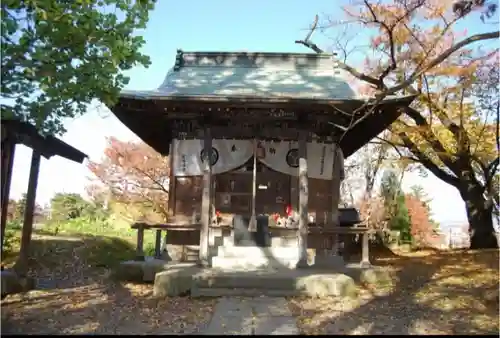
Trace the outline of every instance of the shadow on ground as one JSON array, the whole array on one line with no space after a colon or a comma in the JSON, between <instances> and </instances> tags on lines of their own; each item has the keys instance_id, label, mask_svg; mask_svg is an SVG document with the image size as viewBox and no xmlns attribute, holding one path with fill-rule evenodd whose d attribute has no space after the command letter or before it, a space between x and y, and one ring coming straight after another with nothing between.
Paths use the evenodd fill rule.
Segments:
<instances>
[{"instance_id":1,"label":"shadow on ground","mask_svg":"<svg viewBox=\"0 0 500 338\"><path fill-rule=\"evenodd\" d=\"M394 284L385 286L365 285L359 298L354 302L344 299L292 299L291 304L297 314L302 331L306 333L353 334L499 334L499 304L498 293L499 281L498 250L437 252L432 250L397 255L388 250L372 250L372 262L395 272Z\"/></svg>"},{"instance_id":2,"label":"shadow on ground","mask_svg":"<svg viewBox=\"0 0 500 338\"><path fill-rule=\"evenodd\" d=\"M2 334L83 334L90 333L113 334L144 334L191 333L196 332L199 326L209 319L214 300L192 300L186 297L167 298L158 300L152 297L152 285L141 285L130 283L120 283L111 279L111 270L120 262L134 257L135 253L132 243L114 237L94 236L75 237L71 236L51 236L38 234L33 237L29 267L29 275L38 281L39 289L20 294L11 295L2 301ZM16 255L10 255L4 262L7 266L14 261Z\"/></svg>"},{"instance_id":3,"label":"shadow on ground","mask_svg":"<svg viewBox=\"0 0 500 338\"><path fill-rule=\"evenodd\" d=\"M157 299L152 297L152 285L115 282L109 275L115 265L134 256L133 244L116 238L95 236L75 237L50 236L36 234L33 239L30 275L44 282L43 289L9 296L2 302L2 333L11 334L33 333L56 334L166 334L170 333L191 334L201 331L210 319L216 299L193 299L189 297L168 297ZM498 333L498 256L499 250L437 252L427 251L397 255L388 250L372 250L372 262L394 272L395 279L388 285L362 285L358 298L332 297L315 299L294 297L289 299L290 306L298 317L299 328L306 334L322 333L333 334L479 334ZM358 260L354 255L350 260Z\"/></svg>"}]
</instances>

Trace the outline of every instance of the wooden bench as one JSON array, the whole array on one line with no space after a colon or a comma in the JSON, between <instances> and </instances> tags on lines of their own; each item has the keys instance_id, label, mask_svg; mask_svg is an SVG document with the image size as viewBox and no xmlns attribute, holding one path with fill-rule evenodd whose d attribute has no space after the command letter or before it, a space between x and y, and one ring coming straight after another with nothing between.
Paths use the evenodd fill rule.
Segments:
<instances>
[{"instance_id":1,"label":"wooden bench","mask_svg":"<svg viewBox=\"0 0 500 338\"><path fill-rule=\"evenodd\" d=\"M136 260L144 260L144 230L156 229L155 248L155 258L161 258L161 248L162 232L166 231L171 233L166 239L166 244L181 245L198 245L200 240L200 233L201 223L168 223L158 224L136 223L132 225L132 229L137 229L137 237ZM308 247L318 250L331 250L338 255L338 235L362 235L362 251L361 264L370 264L369 257L369 235L371 232L369 228L363 226L345 227L332 227L326 228L319 226L312 226L308 228ZM275 230L294 233L299 229L270 226L268 230ZM222 224L217 225L211 225L210 228L219 228L223 229L232 228L232 225Z\"/></svg>"},{"instance_id":2,"label":"wooden bench","mask_svg":"<svg viewBox=\"0 0 500 338\"><path fill-rule=\"evenodd\" d=\"M311 228L309 231L309 235L313 241L315 240L321 243L321 248L316 249L332 250L337 255L339 251L338 243L339 245L338 235L349 235L353 236L358 235L362 235L362 244L361 265L370 265L369 252L369 236L372 232L369 228L362 226L339 227L321 228Z\"/></svg>"},{"instance_id":3,"label":"wooden bench","mask_svg":"<svg viewBox=\"0 0 500 338\"><path fill-rule=\"evenodd\" d=\"M161 249L162 231L171 231L171 236L167 236L167 241L173 238L175 241L175 233L181 232L191 232L198 233L198 239L196 244L199 244L199 232L201 227L201 223L193 223L189 224L175 223L150 224L146 223L136 223L131 226L132 229L137 229L136 259L137 260L144 260L144 230L156 230L155 247L155 258L161 258ZM190 243L194 240L190 238ZM197 237L195 236L186 236L189 237ZM169 244L168 242L165 244Z\"/></svg>"}]
</instances>

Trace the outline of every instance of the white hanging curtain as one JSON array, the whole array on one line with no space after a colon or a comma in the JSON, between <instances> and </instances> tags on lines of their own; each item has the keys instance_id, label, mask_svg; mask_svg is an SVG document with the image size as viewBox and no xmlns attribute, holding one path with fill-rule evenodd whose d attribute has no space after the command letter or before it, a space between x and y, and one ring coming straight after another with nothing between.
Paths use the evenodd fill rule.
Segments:
<instances>
[{"instance_id":1,"label":"white hanging curtain","mask_svg":"<svg viewBox=\"0 0 500 338\"><path fill-rule=\"evenodd\" d=\"M251 140L232 140L214 139L212 142L212 150L210 155L210 159L212 164L212 173L217 174L230 171L239 167L248 161L253 156L253 148ZM192 140L173 140L173 171L175 176L197 176L202 175L203 171L202 159L202 155L204 147L202 139L194 139Z\"/></svg>"},{"instance_id":2,"label":"white hanging curtain","mask_svg":"<svg viewBox=\"0 0 500 338\"><path fill-rule=\"evenodd\" d=\"M298 176L298 142L282 142L260 141L258 147L259 161L274 170L293 176ZM331 144L312 142L308 142L307 147L308 177L318 179L331 180L332 178L334 159L343 173L343 158L341 150L335 144Z\"/></svg>"}]
</instances>

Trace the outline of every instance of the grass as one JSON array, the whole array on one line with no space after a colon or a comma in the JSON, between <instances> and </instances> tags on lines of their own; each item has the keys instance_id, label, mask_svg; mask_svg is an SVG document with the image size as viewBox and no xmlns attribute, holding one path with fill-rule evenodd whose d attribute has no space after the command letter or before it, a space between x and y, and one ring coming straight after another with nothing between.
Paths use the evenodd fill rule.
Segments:
<instances>
[{"instance_id":1,"label":"grass","mask_svg":"<svg viewBox=\"0 0 500 338\"><path fill-rule=\"evenodd\" d=\"M86 219L75 219L64 222L53 222L34 230L30 251L31 262L43 261L51 266L52 253L64 252L68 241L48 240L55 236L61 239L65 237L79 240L86 244L80 250L79 254L85 257L86 262L92 266L112 268L122 261L135 258L136 231L130 228L129 224L122 222L106 220L94 221ZM4 252L2 259L2 266L11 267L18 255L21 235L21 226L16 222L10 222L6 230ZM144 235L144 250L146 255L154 255L154 250L155 237L152 231L146 231ZM59 258L55 258L55 266Z\"/></svg>"},{"instance_id":2,"label":"grass","mask_svg":"<svg viewBox=\"0 0 500 338\"><path fill-rule=\"evenodd\" d=\"M215 300L196 300L185 297L175 297L159 299L153 297L153 286L149 284L121 283L109 277L115 264L135 256L135 237L133 232L116 225L80 222L69 222L57 225L51 225L35 232L30 246L29 275L39 280L39 288L30 292L8 295L1 303L2 333L9 334L160 334L195 333L209 320ZM18 252L19 229L9 227L11 251L3 259L3 263L10 265L14 262ZM145 238L149 244L153 244L153 235Z\"/></svg>"},{"instance_id":3,"label":"grass","mask_svg":"<svg viewBox=\"0 0 500 338\"><path fill-rule=\"evenodd\" d=\"M311 299L295 298L291 300L291 306L299 317L300 329L306 334L499 334L499 250L482 250L476 251L464 250L444 251L424 250L412 252L392 252L385 250L381 252L373 252L372 263L392 272L393 278L389 283L360 286L360 296L355 300L335 298Z\"/></svg>"}]
</instances>

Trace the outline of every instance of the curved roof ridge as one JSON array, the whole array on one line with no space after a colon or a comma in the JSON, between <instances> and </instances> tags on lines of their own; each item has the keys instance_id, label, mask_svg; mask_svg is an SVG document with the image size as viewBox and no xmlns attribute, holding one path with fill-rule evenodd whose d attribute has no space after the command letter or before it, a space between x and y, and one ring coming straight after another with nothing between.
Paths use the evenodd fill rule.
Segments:
<instances>
[{"instance_id":1,"label":"curved roof ridge","mask_svg":"<svg viewBox=\"0 0 500 338\"><path fill-rule=\"evenodd\" d=\"M269 66L286 69L291 68L307 68L316 69L335 68L336 63L334 54L300 53L266 52L220 52L202 51L188 52L190 51L177 50L176 61L175 60L174 70L178 70L184 67L227 67L248 68L269 67Z\"/></svg>"}]
</instances>

